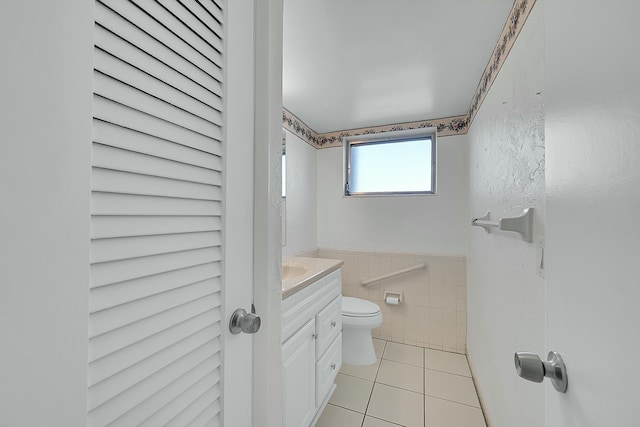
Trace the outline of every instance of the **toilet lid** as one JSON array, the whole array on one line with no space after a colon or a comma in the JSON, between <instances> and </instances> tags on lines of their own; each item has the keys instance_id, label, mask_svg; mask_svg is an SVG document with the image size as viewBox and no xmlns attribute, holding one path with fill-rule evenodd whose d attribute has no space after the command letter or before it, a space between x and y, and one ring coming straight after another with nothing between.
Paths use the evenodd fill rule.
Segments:
<instances>
[{"instance_id":1,"label":"toilet lid","mask_svg":"<svg viewBox=\"0 0 640 427\"><path fill-rule=\"evenodd\" d=\"M343 315L353 317L363 317L374 316L381 312L379 306L372 302L365 300L357 298L347 297L342 297L342 311Z\"/></svg>"}]
</instances>

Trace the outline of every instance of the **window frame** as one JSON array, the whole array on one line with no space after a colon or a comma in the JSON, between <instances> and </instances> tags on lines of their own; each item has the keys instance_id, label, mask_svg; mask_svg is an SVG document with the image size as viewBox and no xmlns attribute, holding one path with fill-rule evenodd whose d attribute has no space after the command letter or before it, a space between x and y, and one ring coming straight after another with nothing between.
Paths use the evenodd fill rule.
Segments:
<instances>
[{"instance_id":1,"label":"window frame","mask_svg":"<svg viewBox=\"0 0 640 427\"><path fill-rule=\"evenodd\" d=\"M381 196L385 197L394 196L428 196L437 194L437 129L434 127L430 128L425 128L409 130L387 132L374 134L343 137L343 197L376 197ZM408 191L386 192L353 192L349 191L349 187L351 180L351 147L355 145L388 144L405 141L417 140L431 138L431 191Z\"/></svg>"}]
</instances>

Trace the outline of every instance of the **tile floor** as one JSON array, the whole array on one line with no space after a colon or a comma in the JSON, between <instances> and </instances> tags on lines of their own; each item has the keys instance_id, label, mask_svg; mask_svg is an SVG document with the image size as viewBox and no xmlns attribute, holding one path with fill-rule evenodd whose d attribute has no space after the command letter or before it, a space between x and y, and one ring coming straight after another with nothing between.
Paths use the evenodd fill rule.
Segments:
<instances>
[{"instance_id":1,"label":"tile floor","mask_svg":"<svg viewBox=\"0 0 640 427\"><path fill-rule=\"evenodd\" d=\"M344 365L336 379L337 388L315 427L486 427L465 355L444 352L374 339L378 359L376 364L363 367Z\"/></svg>"}]
</instances>

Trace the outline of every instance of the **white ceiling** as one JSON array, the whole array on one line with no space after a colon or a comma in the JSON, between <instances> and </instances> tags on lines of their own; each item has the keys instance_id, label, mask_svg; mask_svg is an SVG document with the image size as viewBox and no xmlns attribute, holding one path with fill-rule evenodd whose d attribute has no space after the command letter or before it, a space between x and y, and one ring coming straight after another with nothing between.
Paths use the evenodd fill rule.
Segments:
<instances>
[{"instance_id":1,"label":"white ceiling","mask_svg":"<svg viewBox=\"0 0 640 427\"><path fill-rule=\"evenodd\" d=\"M514 0L284 0L284 34L283 105L318 133L446 117L466 114L473 95L500 35Z\"/></svg>"}]
</instances>

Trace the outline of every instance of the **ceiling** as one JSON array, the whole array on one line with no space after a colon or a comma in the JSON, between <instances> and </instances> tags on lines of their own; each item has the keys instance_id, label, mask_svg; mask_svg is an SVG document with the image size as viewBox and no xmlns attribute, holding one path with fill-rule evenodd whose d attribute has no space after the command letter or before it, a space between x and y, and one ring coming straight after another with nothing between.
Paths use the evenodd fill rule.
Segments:
<instances>
[{"instance_id":1,"label":"ceiling","mask_svg":"<svg viewBox=\"0 0 640 427\"><path fill-rule=\"evenodd\" d=\"M495 47L514 0L284 0L283 105L318 133L455 116L466 114L479 81Z\"/></svg>"}]
</instances>

